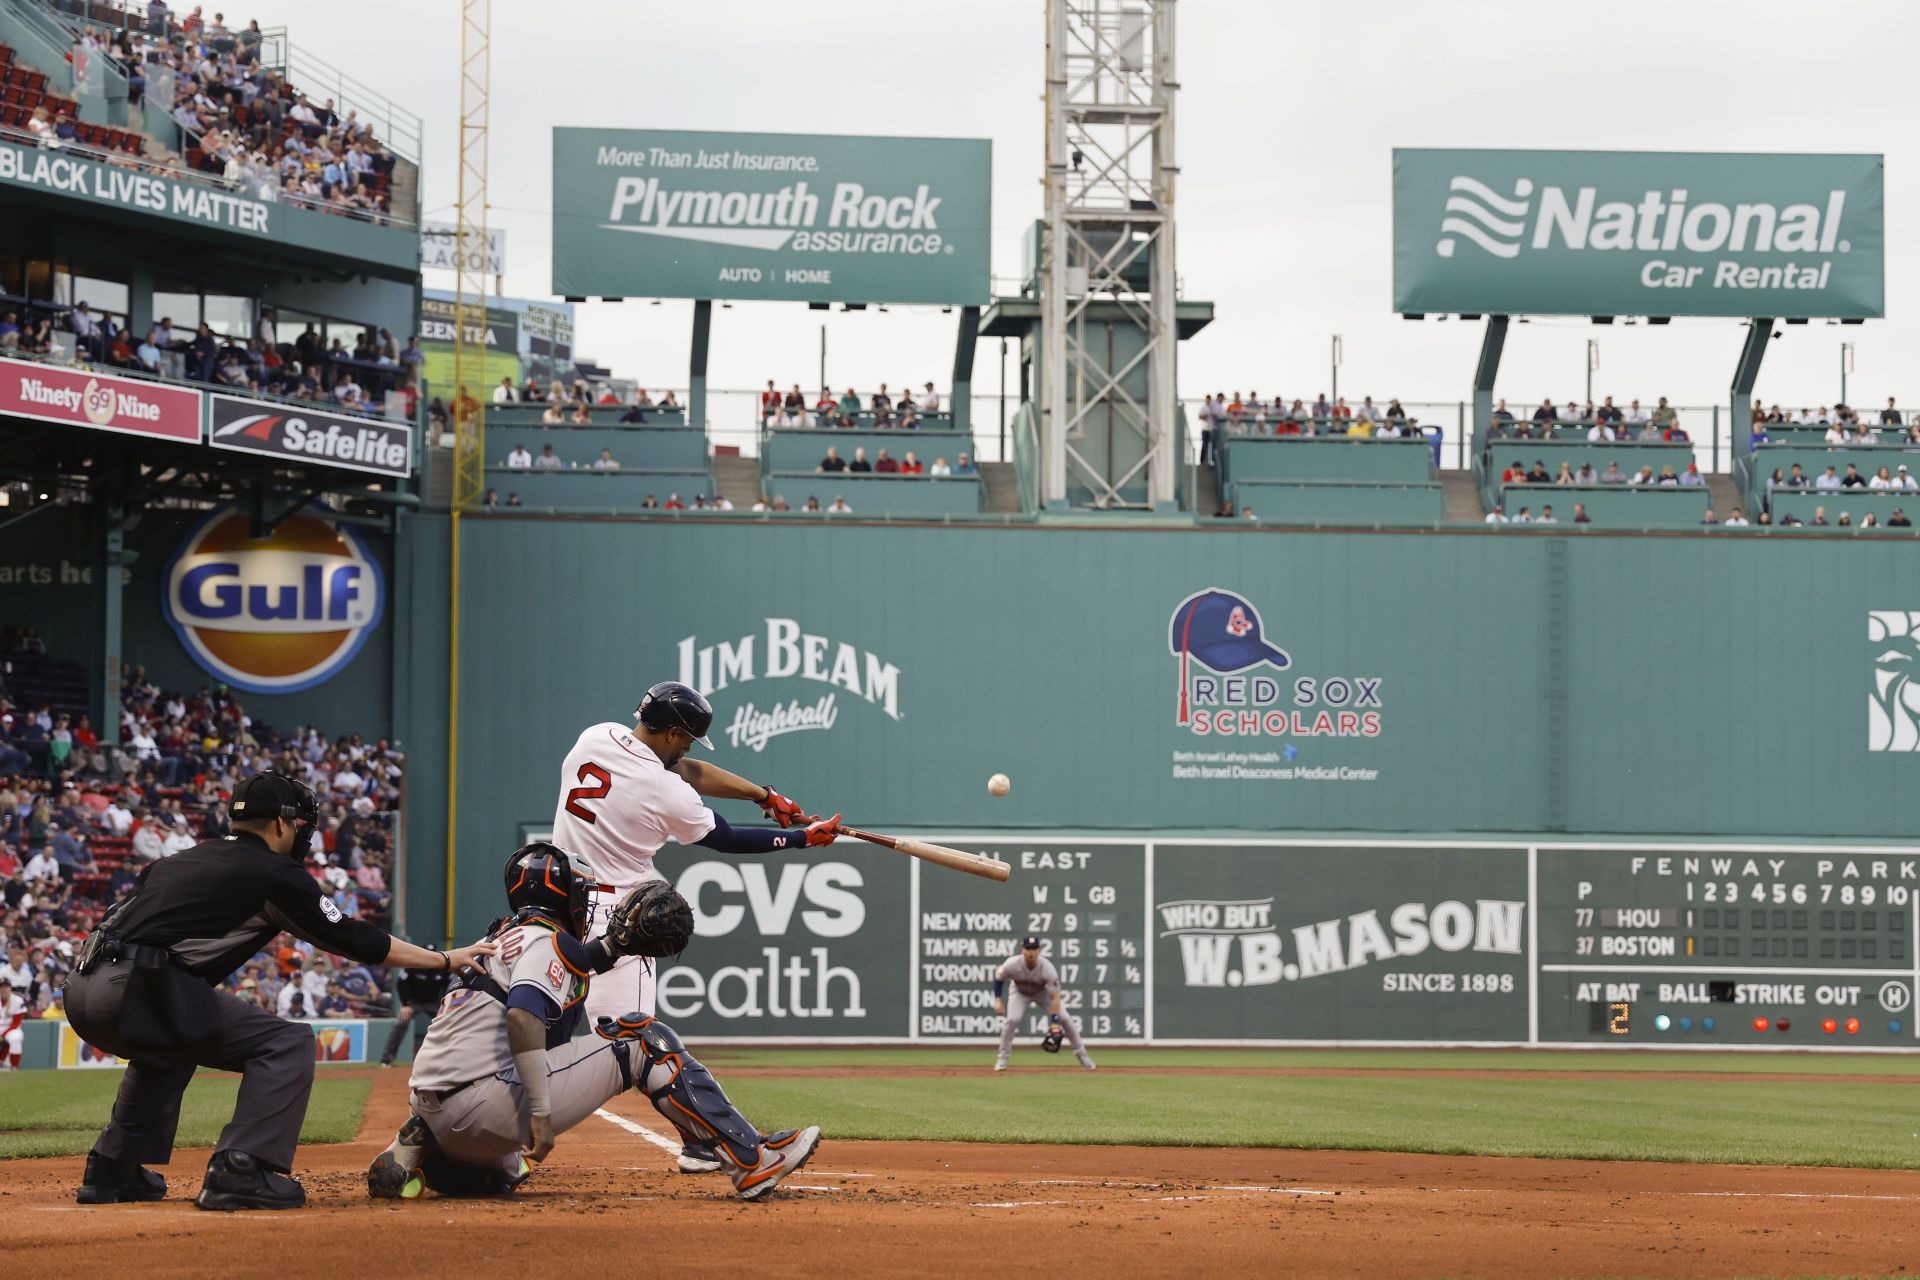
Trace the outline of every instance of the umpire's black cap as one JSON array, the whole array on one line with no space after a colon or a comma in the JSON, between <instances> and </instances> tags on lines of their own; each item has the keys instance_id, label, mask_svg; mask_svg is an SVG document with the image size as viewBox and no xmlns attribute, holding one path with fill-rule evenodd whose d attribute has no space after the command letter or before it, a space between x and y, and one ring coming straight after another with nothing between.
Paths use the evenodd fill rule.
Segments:
<instances>
[{"instance_id":1,"label":"umpire's black cap","mask_svg":"<svg viewBox=\"0 0 1920 1280\"><path fill-rule=\"evenodd\" d=\"M234 821L285 819L298 822L313 822L318 816L318 800L311 788L303 781L277 772L264 772L243 780L235 788L229 804L229 816Z\"/></svg>"},{"instance_id":2,"label":"umpire's black cap","mask_svg":"<svg viewBox=\"0 0 1920 1280\"><path fill-rule=\"evenodd\" d=\"M678 729L687 733L709 751L714 746L707 736L713 719L713 708L706 698L688 685L675 681L664 681L654 685L647 690L636 711L639 722L648 729L656 731Z\"/></svg>"}]
</instances>

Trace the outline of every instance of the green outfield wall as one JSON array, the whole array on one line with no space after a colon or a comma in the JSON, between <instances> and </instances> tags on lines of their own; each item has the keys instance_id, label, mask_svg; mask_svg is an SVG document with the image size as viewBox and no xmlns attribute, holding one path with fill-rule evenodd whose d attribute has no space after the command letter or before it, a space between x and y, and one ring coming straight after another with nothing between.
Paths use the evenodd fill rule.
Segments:
<instances>
[{"instance_id":1,"label":"green outfield wall","mask_svg":"<svg viewBox=\"0 0 1920 1280\"><path fill-rule=\"evenodd\" d=\"M523 834L552 820L561 758L585 725L627 718L649 682L684 677L712 696L718 761L871 828L1132 832L1610 833L1662 837L1909 841L1920 823L1911 611L1920 607L1920 563L1903 546L1788 538L1742 541L1683 536L1501 538L1496 534L1321 534L1062 528L822 527L477 517L466 521L459 764L457 924L469 932L498 913L496 866ZM432 618L444 593L444 524L424 517L406 543L418 619L402 679L408 737L419 744L444 710L445 658ZM411 807L414 904L440 900L445 813L429 799ZM1209 611L1183 662L1176 628L1184 604L1212 590L1239 603ZM1232 643L1249 637L1282 653L1233 670ZM983 784L997 770L1013 778L1012 795L994 801ZM433 765L415 753L414 792L429 796Z\"/></svg>"}]
</instances>

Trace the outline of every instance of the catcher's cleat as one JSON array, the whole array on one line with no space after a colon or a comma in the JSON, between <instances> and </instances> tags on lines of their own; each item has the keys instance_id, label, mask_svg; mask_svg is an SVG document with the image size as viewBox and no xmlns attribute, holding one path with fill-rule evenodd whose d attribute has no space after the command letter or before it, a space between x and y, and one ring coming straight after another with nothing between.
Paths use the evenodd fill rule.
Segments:
<instances>
[{"instance_id":1,"label":"catcher's cleat","mask_svg":"<svg viewBox=\"0 0 1920 1280\"><path fill-rule=\"evenodd\" d=\"M683 1145L676 1162L678 1169L684 1173L694 1174L718 1172L724 1168L717 1148L712 1142L686 1139L683 1134Z\"/></svg>"},{"instance_id":2,"label":"catcher's cleat","mask_svg":"<svg viewBox=\"0 0 1920 1280\"><path fill-rule=\"evenodd\" d=\"M782 1131L765 1137L760 1146L758 1163L750 1167L734 1162L730 1149L723 1145L717 1149L731 1166L729 1174L739 1198L749 1201L757 1200L767 1195L786 1177L802 1168L817 1150L820 1142L820 1130L816 1125L803 1129Z\"/></svg>"}]
</instances>

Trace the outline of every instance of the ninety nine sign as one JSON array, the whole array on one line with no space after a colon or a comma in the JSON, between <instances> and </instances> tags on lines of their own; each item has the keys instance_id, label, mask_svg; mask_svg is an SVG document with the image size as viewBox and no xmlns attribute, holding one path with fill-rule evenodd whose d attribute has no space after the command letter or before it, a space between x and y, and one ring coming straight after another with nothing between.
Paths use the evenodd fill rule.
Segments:
<instances>
[{"instance_id":1,"label":"ninety nine sign","mask_svg":"<svg viewBox=\"0 0 1920 1280\"><path fill-rule=\"evenodd\" d=\"M1884 165L1882 156L1435 150L1398 149L1394 154L1394 309L1404 313L1753 316L1863 318L1884 315Z\"/></svg>"},{"instance_id":2,"label":"ninety nine sign","mask_svg":"<svg viewBox=\"0 0 1920 1280\"><path fill-rule=\"evenodd\" d=\"M287 458L403 478L411 473L411 433L407 424L325 413L300 406L214 394L210 396L209 443L216 448Z\"/></svg>"},{"instance_id":3,"label":"ninety nine sign","mask_svg":"<svg viewBox=\"0 0 1920 1280\"><path fill-rule=\"evenodd\" d=\"M562 128L554 130L553 290L556 294L977 305L987 300L992 143L982 140L711 133Z\"/></svg>"},{"instance_id":4,"label":"ninety nine sign","mask_svg":"<svg viewBox=\"0 0 1920 1280\"><path fill-rule=\"evenodd\" d=\"M29 362L0 359L0 414L48 422L198 444L201 434L201 395L198 391Z\"/></svg>"}]
</instances>

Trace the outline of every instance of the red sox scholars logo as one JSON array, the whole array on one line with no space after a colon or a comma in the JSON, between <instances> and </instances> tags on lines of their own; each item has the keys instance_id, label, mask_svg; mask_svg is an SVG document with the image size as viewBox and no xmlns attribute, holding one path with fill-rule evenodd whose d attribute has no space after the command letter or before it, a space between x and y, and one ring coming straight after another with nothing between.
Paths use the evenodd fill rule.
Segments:
<instances>
[{"instance_id":1,"label":"red sox scholars logo","mask_svg":"<svg viewBox=\"0 0 1920 1280\"><path fill-rule=\"evenodd\" d=\"M1177 725L1202 736L1375 738L1383 732L1381 676L1307 676L1294 674L1295 658L1268 639L1270 632L1253 602L1236 591L1215 587L1191 594L1177 605L1170 619L1169 648L1178 661ZM1287 761L1298 753L1289 742Z\"/></svg>"}]
</instances>

